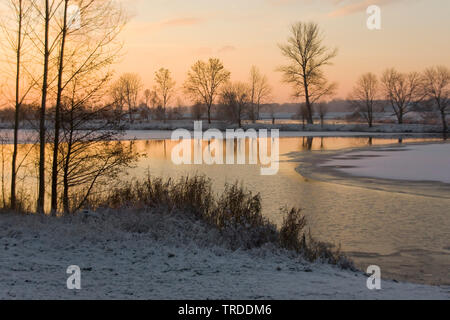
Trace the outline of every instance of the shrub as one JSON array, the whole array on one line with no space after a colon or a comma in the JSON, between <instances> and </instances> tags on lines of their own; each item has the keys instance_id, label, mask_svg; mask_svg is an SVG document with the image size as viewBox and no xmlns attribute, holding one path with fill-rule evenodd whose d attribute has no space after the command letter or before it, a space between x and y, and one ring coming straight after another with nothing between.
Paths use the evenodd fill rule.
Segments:
<instances>
[{"instance_id":1,"label":"shrub","mask_svg":"<svg viewBox=\"0 0 450 320\"><path fill-rule=\"evenodd\" d=\"M213 194L211 180L203 176L199 176L182 178L177 181L170 179L166 181L160 178L152 178L148 176L146 180L131 182L121 187L109 191L102 196L91 197L88 202L91 208L102 208L144 210L151 208L166 208L168 212L178 210L208 224L219 231L226 244L233 250L258 248L266 244L273 244L287 250L295 252L310 261L318 260L346 268L353 268L353 264L339 249L335 249L332 245L315 240L305 229L307 222L300 209L293 208L289 210L285 208L281 211L285 218L280 230L262 214L261 199L259 194L254 195L238 183L226 185L223 193L218 197ZM133 226L132 230L138 230L145 233L145 228L139 228Z\"/></svg>"}]
</instances>

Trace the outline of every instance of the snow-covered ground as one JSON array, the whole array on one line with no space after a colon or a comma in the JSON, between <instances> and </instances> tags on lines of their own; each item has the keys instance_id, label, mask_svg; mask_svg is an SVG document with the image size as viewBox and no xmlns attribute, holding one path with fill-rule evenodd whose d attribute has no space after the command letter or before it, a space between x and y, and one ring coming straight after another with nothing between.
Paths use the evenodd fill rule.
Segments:
<instances>
[{"instance_id":1,"label":"snow-covered ground","mask_svg":"<svg viewBox=\"0 0 450 320\"><path fill-rule=\"evenodd\" d=\"M400 136L405 138L412 137L434 137L434 134L420 133L399 134L376 132L371 133L361 132L339 131L334 132L332 131L316 131L318 132L310 131L280 131L278 135L282 138L301 137L374 137L397 138ZM172 131L156 130L147 131L143 130L127 130L124 136L121 137L122 140L156 140L171 139ZM267 132L270 136L270 131Z\"/></svg>"},{"instance_id":2,"label":"snow-covered ground","mask_svg":"<svg viewBox=\"0 0 450 320\"><path fill-rule=\"evenodd\" d=\"M218 232L207 227L202 223L178 214L143 213L124 212L86 215L58 219L39 216L0 215L0 299L212 299L450 299L450 288L383 281L381 291L369 291L366 286L367 277L362 274L319 263L312 264L272 246L246 251L242 250L234 251L229 250ZM69 265L78 265L81 269L81 291L68 290L66 286L67 277L66 270Z\"/></svg>"},{"instance_id":3,"label":"snow-covered ground","mask_svg":"<svg viewBox=\"0 0 450 320\"><path fill-rule=\"evenodd\" d=\"M393 134L442 134L442 126L438 125L408 124L379 124L369 128L367 124L326 124L322 126L318 124L304 126L298 123L283 123L273 125L269 123L243 124L243 130L253 129L257 130L264 129L277 129L288 134L298 136L327 136L332 135L336 136L347 135L374 135L390 133ZM143 135L146 132L166 132L166 137L172 130L181 129L194 130L194 120L173 120L165 123L158 121L144 121L127 124L128 132L142 132ZM34 126L29 123L24 123L19 133L19 141L28 141L37 138L37 125ZM238 129L237 124L233 124L221 121L215 121L210 125L205 121L203 121L203 129L206 130L210 128L218 129L223 131L227 129ZM9 123L0 123L0 139L5 139L12 142L12 125ZM84 129L88 129L98 126L95 121L86 122ZM47 125L51 131L51 125L47 124Z\"/></svg>"},{"instance_id":4,"label":"snow-covered ground","mask_svg":"<svg viewBox=\"0 0 450 320\"><path fill-rule=\"evenodd\" d=\"M334 167L341 171L351 175L386 179L416 181L434 181L446 183L450 183L450 144L442 143L437 144L417 145L409 145L401 147L384 148L365 151L360 151L350 152L323 163L322 166L330 167Z\"/></svg>"}]
</instances>

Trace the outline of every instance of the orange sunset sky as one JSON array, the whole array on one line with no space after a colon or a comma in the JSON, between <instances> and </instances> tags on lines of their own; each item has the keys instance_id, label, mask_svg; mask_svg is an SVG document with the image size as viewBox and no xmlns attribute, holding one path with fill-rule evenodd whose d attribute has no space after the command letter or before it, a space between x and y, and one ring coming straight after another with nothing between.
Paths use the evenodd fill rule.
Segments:
<instances>
[{"instance_id":1,"label":"orange sunset sky","mask_svg":"<svg viewBox=\"0 0 450 320\"><path fill-rule=\"evenodd\" d=\"M284 62L277 45L287 39L290 24L297 21L317 21L323 29L327 46L339 47L339 54L327 71L329 78L339 83L338 97L345 98L359 74L370 71L380 74L386 67L396 66L401 71L420 71L425 67L437 64L450 65L450 0L232 0L121 0L133 17L122 35L125 43L123 60L116 68L116 72L136 72L141 75L147 88L152 86L154 72L161 67L170 68L179 87L184 80L187 70L197 59L206 59L211 56L219 57L231 72L233 80L247 80L250 66L255 64L267 75L274 90L274 100L278 102L292 101L289 87L280 82L280 74L274 70ZM378 31L369 31L366 26L367 15L366 10L370 4L380 5L382 12L382 29Z\"/></svg>"},{"instance_id":2,"label":"orange sunset sky","mask_svg":"<svg viewBox=\"0 0 450 320\"><path fill-rule=\"evenodd\" d=\"M144 89L153 87L154 72L163 67L168 68L177 82L177 94L183 103L190 103L183 96L182 85L192 64L199 60L206 60L211 57L220 58L231 73L232 81L248 81L250 68L254 64L267 76L273 89L272 102L297 102L291 95L291 87L281 82L281 74L275 70L286 62L277 44L286 42L292 23L313 21L319 24L323 32L326 46L337 47L339 51L333 65L325 68L329 80L338 82L339 88L335 98L346 98L358 77L363 73L371 71L379 75L388 67L395 67L401 72L420 71L433 65L444 65L450 68L450 0L118 0L130 15L130 20L120 37L124 44L123 53L119 63L113 66L116 77L125 72L138 73L143 79ZM366 24L368 17L366 10L371 5L377 5L381 8L382 30L369 30ZM173 99L171 103L176 104L178 99Z\"/></svg>"},{"instance_id":3,"label":"orange sunset sky","mask_svg":"<svg viewBox=\"0 0 450 320\"><path fill-rule=\"evenodd\" d=\"M279 103L292 101L289 86L280 83L281 75L274 70L284 62L277 45L287 39L290 24L297 21L317 21L323 29L327 46L339 47L339 54L327 71L329 79L340 83L337 97L345 98L359 74L370 71L380 74L387 67L395 66L401 71L420 71L425 67L437 64L450 65L450 0L232 0L121 0L133 16L122 36L125 43L123 60L115 68L118 74L125 72L135 72L141 75L147 88L152 86L154 72L161 67L169 68L177 81L177 85L181 87L188 69L197 59L206 59L212 56L220 58L231 72L233 80L247 80L250 66L255 64L267 75L274 90L274 100ZM380 5L382 12L382 30L372 32L366 28L367 7L373 4Z\"/></svg>"}]
</instances>

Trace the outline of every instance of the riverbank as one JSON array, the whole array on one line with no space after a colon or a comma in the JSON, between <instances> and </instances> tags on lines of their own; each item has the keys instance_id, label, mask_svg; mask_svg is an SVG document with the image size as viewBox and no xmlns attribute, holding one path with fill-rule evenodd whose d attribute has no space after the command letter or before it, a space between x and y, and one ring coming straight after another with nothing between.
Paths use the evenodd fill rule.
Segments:
<instances>
[{"instance_id":1,"label":"riverbank","mask_svg":"<svg viewBox=\"0 0 450 320\"><path fill-rule=\"evenodd\" d=\"M220 234L203 223L192 219L180 212L169 213L155 209L144 212L135 211L123 212L112 211L59 218L0 214L0 247L2 259L0 259L0 299L450 299L450 288L382 281L382 291L369 291L366 286L367 277L363 273L345 270L326 264L309 262L285 250L269 245L249 250L232 250L226 247ZM81 269L81 290L69 291L66 286L66 268L71 265L78 265Z\"/></svg>"},{"instance_id":2,"label":"riverbank","mask_svg":"<svg viewBox=\"0 0 450 320\"><path fill-rule=\"evenodd\" d=\"M337 132L376 133L394 133L398 134L417 133L423 133L442 134L442 125L409 124L377 124L370 128L367 124L326 124L322 125L318 124L310 125L309 124L303 125L300 123L281 123L277 124L261 123L249 123L243 125L242 129L246 130L251 129L259 130L264 129L276 129L285 132ZM149 120L151 121L137 121L133 123L123 123L127 130L157 131L172 131L178 129L194 130L194 120L171 120L166 122ZM214 121L210 124L206 121L202 121L203 130L214 129L218 129L222 131L229 129L239 129L238 125L233 123L222 121ZM21 130L36 130L38 123L26 122L21 125ZM86 123L82 129L94 128L99 126L98 121L91 121ZM8 130L13 128L13 123L3 123L0 123L0 129ZM48 124L50 130L52 125Z\"/></svg>"},{"instance_id":3,"label":"riverbank","mask_svg":"<svg viewBox=\"0 0 450 320\"><path fill-rule=\"evenodd\" d=\"M423 138L431 138L442 139L442 133L433 133L407 132L403 133L387 132L375 132L353 131L279 131L279 137L282 138L309 137L313 138L330 137L358 137L394 139ZM170 140L172 136L173 131L169 130L126 130L115 138L120 141L143 140ZM33 144L38 142L38 132L31 129L23 129L19 131L18 144ZM0 129L0 139L2 144L13 144L13 130L9 129ZM185 130L189 130L187 126Z\"/></svg>"},{"instance_id":4,"label":"riverbank","mask_svg":"<svg viewBox=\"0 0 450 320\"><path fill-rule=\"evenodd\" d=\"M308 125L284 123L278 124L257 123L255 124L243 124L242 129L247 130L252 129L259 130L264 129L271 130L275 129L284 132L346 132L369 133L429 133L442 134L442 127L438 125L406 124L381 124L370 127L365 124L324 124L323 126L319 124ZM172 121L167 123L155 122L128 124L127 127L128 130L167 130L186 129L192 131L194 130L194 121L185 120L181 121ZM203 130L207 130L211 128L223 131L229 129L239 129L238 125L230 123L218 121L209 124L203 120Z\"/></svg>"}]
</instances>

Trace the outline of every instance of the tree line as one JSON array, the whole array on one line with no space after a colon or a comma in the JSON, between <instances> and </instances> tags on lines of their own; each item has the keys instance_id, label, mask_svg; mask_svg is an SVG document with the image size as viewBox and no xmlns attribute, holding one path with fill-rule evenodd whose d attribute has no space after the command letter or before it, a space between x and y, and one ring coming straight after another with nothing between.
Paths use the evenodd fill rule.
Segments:
<instances>
[{"instance_id":1,"label":"tree line","mask_svg":"<svg viewBox=\"0 0 450 320\"><path fill-rule=\"evenodd\" d=\"M272 90L268 82L268 78L255 66L251 67L248 82L234 82L230 81L231 74L224 66L222 61L216 58L211 58L206 61L198 61L192 65L182 86L182 91L192 102L192 111L195 118L201 118L203 112L207 114L208 123L212 123L212 110L215 103L226 107L222 113L221 117L235 121L241 124L242 118L244 114L254 122L259 119L261 105L269 101ZM143 87L141 78L138 74L126 73L113 83L111 90L111 95L119 110L128 110L130 123L134 121L134 115L140 106L153 111L153 115L157 120L167 121L167 108L177 95L176 83L168 69L162 68L155 72L153 89L146 89L143 93L143 103L139 104L139 97Z\"/></svg>"},{"instance_id":2,"label":"tree line","mask_svg":"<svg viewBox=\"0 0 450 320\"><path fill-rule=\"evenodd\" d=\"M122 44L117 38L128 20L127 14L117 2L112 0L1 0L2 17L0 21L3 59L2 63L5 82L3 97L6 103L14 105L14 121L13 150L11 160L10 208L15 210L17 206L16 176L24 159L19 159L18 144L20 123L23 118L23 111L32 105L37 107L37 123L31 121L38 133L38 165L37 212L44 212L46 199L49 195L51 212L56 213L61 206L66 212L79 209L85 202L94 186L108 177L116 177L122 167L130 165L136 157L121 145L112 141L123 131L121 124L123 115L113 108L113 103L104 101L108 86L113 74L111 68L118 58ZM100 122L89 123L89 119L94 119L105 113L111 115ZM76 190L77 197L71 197L71 190ZM51 188L49 193L47 187L48 183Z\"/></svg>"},{"instance_id":3,"label":"tree line","mask_svg":"<svg viewBox=\"0 0 450 320\"><path fill-rule=\"evenodd\" d=\"M360 76L351 94L348 98L355 107L355 109L367 122L370 128L374 124L376 112L382 107L380 100L384 99L389 103L392 110L396 117L399 124L404 123L405 114L411 112L413 105L423 110L432 107L436 107L440 115L444 133L448 132L448 126L446 116L450 103L450 69L444 66L435 66L427 69L421 73L414 72L408 73L402 73L393 68L385 70L380 78L374 74L369 72Z\"/></svg>"},{"instance_id":4,"label":"tree line","mask_svg":"<svg viewBox=\"0 0 450 320\"><path fill-rule=\"evenodd\" d=\"M405 116L415 106L425 110L433 106L439 111L442 122L443 132L447 134L448 128L446 116L450 103L450 69L445 66L433 66L420 73L415 72L401 73L394 68L390 68L383 72L380 78L372 73L367 73L360 76L348 99L355 109L367 122L371 128L374 123L376 112L380 110L380 101L385 100L390 104L399 124L403 124ZM323 45L323 36L317 23L299 23L292 25L287 44L279 45L282 53L290 63L279 68L283 75L283 81L291 85L294 91L294 96L305 101L300 115L312 125L315 106L323 124L324 114L327 110L324 101L335 94L337 87L337 83L331 83L326 79L323 67L330 65L337 54L337 49L330 49Z\"/></svg>"}]
</instances>

